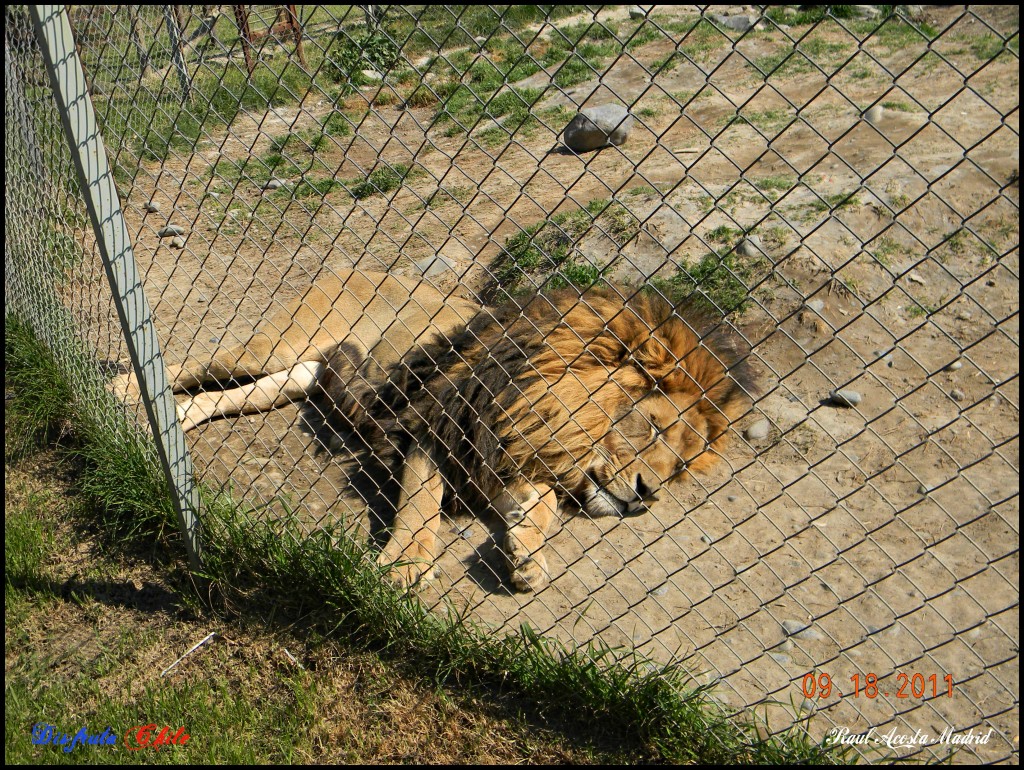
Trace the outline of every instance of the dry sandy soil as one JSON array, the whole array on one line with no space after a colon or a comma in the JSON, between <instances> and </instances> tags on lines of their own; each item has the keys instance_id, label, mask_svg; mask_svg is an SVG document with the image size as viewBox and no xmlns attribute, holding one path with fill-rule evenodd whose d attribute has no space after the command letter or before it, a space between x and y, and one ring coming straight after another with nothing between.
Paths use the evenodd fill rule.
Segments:
<instances>
[{"instance_id":1,"label":"dry sandy soil","mask_svg":"<svg viewBox=\"0 0 1024 770\"><path fill-rule=\"evenodd\" d=\"M526 624L564 639L636 648L658 660L680 659L702 680L719 679L718 696L732 708L761 705L774 727L808 712L821 712L811 728L938 733L994 730L988 743L960 753L959 761L1018 757L1018 496L1019 340L1018 55L978 58L978 41L1017 34L1017 9L925 8L922 19L941 33L928 54L924 42L891 44L880 34L863 43L833 24L802 44L820 66L792 67L765 79L750 63L792 48L778 29L725 41L651 77L650 68L672 52L683 33L671 33L623 56L598 79L547 96L537 107L626 103L639 121L625 145L579 156L559 150L560 123L496 147L429 126L433 107L375 106L339 146L319 156L339 179L365 173L381 159L421 169L396 194L357 201L337 190L321 202L269 196L246 179L224 191L209 180L211 163L265 153L273 139L322 119L330 108L321 101L238 117L227 132L202 142L194 155L146 166L129 198L129 223L168 358L200 357L246 333L271 306L295 297L320 271L354 265L413 274L412 262L441 253L455 266L436 280L464 293L478 290L508 237L561 211L611 197L637 216L640 231L625 245L596 228L576 245L580 257L604 264L614 255L616 276L637 281L693 262L744 232L760 236L766 257L752 266L749 309L729 318L750 342L764 391L738 427L729 461L715 475L681 488L643 517L622 522L567 519L547 547L553 583L538 595L516 595L499 578L493 531L485 520L446 518L440 585L425 592L500 630ZM350 463L325 451L316 411L297 405L269 414L214 421L188 435L200 477L277 511L286 497L309 525L342 519L365 526L367 506L347 481ZM900 673L954 677L954 697L895 697ZM804 699L800 682L809 673L829 674L843 697ZM186 249L173 250L154 233L168 219L189 229ZM854 409L831 405L827 395L837 387L854 388L863 398ZM853 676L878 675L878 698L853 697ZM651 16L665 27L693 13L685 7L658 7ZM767 438L747 441L744 430L763 417L772 424ZM861 112L875 102L886 104L881 118L869 123ZM152 198L165 213L145 216L140 206ZM374 89L348 99L364 110ZM620 8L600 12L598 19L623 20ZM438 188L452 193L424 204Z\"/></svg>"}]
</instances>

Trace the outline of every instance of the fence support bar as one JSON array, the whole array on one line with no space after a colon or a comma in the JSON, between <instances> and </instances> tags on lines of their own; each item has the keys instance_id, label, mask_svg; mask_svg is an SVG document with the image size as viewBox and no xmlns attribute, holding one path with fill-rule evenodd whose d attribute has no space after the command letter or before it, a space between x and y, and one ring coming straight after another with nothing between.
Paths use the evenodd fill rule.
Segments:
<instances>
[{"instance_id":1,"label":"fence support bar","mask_svg":"<svg viewBox=\"0 0 1024 770\"><path fill-rule=\"evenodd\" d=\"M70 148L78 179L113 295L115 305L147 415L157 440L155 444L185 541L190 566L194 571L201 568L197 494L190 457L176 413L150 311L137 268L118 196L64 5L29 5L28 9L56 100L64 133Z\"/></svg>"}]
</instances>

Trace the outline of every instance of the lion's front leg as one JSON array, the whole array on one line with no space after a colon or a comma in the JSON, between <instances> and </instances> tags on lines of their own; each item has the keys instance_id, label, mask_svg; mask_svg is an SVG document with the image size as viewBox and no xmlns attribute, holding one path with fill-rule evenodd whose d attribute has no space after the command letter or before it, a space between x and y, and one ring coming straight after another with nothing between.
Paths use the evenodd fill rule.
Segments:
<instances>
[{"instance_id":1,"label":"lion's front leg","mask_svg":"<svg viewBox=\"0 0 1024 770\"><path fill-rule=\"evenodd\" d=\"M435 545L441 514L443 491L443 480L436 464L424 448L417 446L411 450L404 463L399 479L401 487L398 504L390 539L378 558L379 565L390 567L388 574L389 579L400 587L411 587L419 582L432 580Z\"/></svg>"},{"instance_id":2,"label":"lion's front leg","mask_svg":"<svg viewBox=\"0 0 1024 770\"><path fill-rule=\"evenodd\" d=\"M557 500L554 490L546 485L523 482L517 485L506 488L491 503L506 522L507 528L504 547L509 563L511 581L514 588L521 592L538 591L548 583L549 578L546 560L540 551L557 515Z\"/></svg>"}]
</instances>

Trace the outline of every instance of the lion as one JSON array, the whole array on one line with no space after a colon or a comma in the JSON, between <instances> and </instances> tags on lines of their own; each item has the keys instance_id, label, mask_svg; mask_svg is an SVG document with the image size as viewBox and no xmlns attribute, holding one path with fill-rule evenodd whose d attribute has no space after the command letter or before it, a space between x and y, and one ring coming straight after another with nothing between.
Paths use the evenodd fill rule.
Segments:
<instances>
[{"instance_id":1,"label":"lion","mask_svg":"<svg viewBox=\"0 0 1024 770\"><path fill-rule=\"evenodd\" d=\"M703 333L711 321L693 306L674 307L658 294L638 292L624 301L616 289L592 289L582 293L566 290L539 294L492 309L482 308L463 328L412 349L372 394L347 388L354 361L342 348L329 357L323 387L339 413L366 436L376 456L388 456L400 485L394 522L378 560L392 582L407 589L434 578L435 545L442 508L454 500L477 512L489 506L505 524L503 546L515 590L539 591L550 580L542 547L564 502L593 517L643 514L665 485L711 468L725 449L729 428L748 408L749 370L732 339L723 332Z\"/></svg>"},{"instance_id":2,"label":"lion","mask_svg":"<svg viewBox=\"0 0 1024 770\"><path fill-rule=\"evenodd\" d=\"M472 301L447 295L425 280L364 271L342 271L322 274L301 296L260 321L246 342L216 350L209 359L192 358L181 365L169 365L166 372L174 394L214 385L220 388L178 398L178 416L183 430L190 431L213 418L265 411L315 394L329 356L333 354L351 363L345 383L353 395L371 392L387 379L387 371L415 346L463 327L481 306ZM137 395L138 385L133 373L115 379L112 388L122 396ZM254 380L239 387L237 380Z\"/></svg>"}]
</instances>

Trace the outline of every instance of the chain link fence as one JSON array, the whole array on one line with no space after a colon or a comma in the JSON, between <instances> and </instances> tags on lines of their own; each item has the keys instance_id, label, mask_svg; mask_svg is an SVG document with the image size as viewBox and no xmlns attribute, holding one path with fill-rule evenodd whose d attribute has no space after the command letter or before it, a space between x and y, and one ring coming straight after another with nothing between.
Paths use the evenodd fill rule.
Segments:
<instances>
[{"instance_id":1,"label":"chain link fence","mask_svg":"<svg viewBox=\"0 0 1024 770\"><path fill-rule=\"evenodd\" d=\"M296 517L307 531L342 522L364 538L379 528L380 484L368 484L350 434L339 428L324 397L303 399L333 346L387 369L419 333L538 290L577 287L585 304L598 284L695 303L744 339L757 384L717 467L666 489L641 517L561 516L544 545L549 583L538 591L514 591L502 558L503 532L489 518L456 508L439 525L435 581L419 590L422 598L500 630L526 625L570 643L599 642L682 663L735 711L757 707L775 729L812 714L811 732L917 757L955 753L955 761L1015 761L1018 757L1019 14L1015 7L723 6L73 6L68 12L170 379L188 386L233 348L259 359L252 367L236 356L222 386L247 385L249 403L282 395L273 411L239 414L220 395L178 395L197 479L257 504L261 515ZM131 386L129 355L26 9L5 10L6 142L5 296L7 311L32 324L99 410L113 390L148 431ZM246 377L266 372L283 339L298 370L281 366L270 397ZM123 413L104 407L100 419L123 431ZM369 275L369 293L350 288Z\"/></svg>"}]
</instances>

